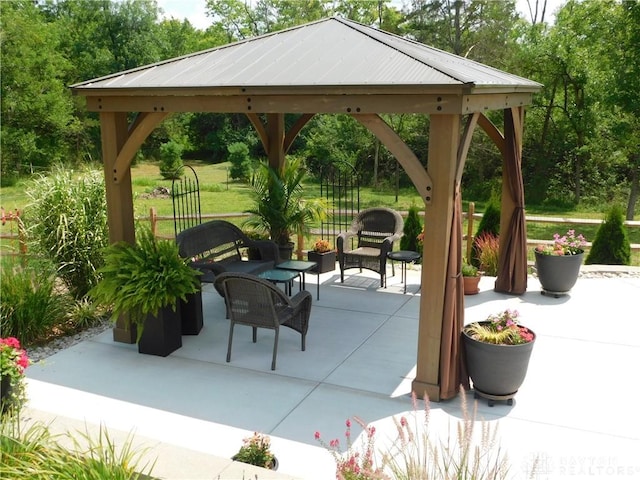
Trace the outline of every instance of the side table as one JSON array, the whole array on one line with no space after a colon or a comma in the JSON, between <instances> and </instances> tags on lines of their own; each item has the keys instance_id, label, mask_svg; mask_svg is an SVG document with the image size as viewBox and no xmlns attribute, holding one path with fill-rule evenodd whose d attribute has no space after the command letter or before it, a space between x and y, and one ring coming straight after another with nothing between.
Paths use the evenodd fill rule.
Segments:
<instances>
[{"instance_id":1,"label":"side table","mask_svg":"<svg viewBox=\"0 0 640 480\"><path fill-rule=\"evenodd\" d=\"M316 262L303 261L295 260L290 260L288 261L282 262L276 265L275 268L287 271L297 272L297 274L301 274L301 278L300 289L306 289L305 273L309 272L314 274L313 269L317 266ZM317 277L317 300L319 300L319 288L320 282L319 273L316 273Z\"/></svg>"},{"instance_id":2,"label":"side table","mask_svg":"<svg viewBox=\"0 0 640 480\"><path fill-rule=\"evenodd\" d=\"M387 256L391 261L401 261L401 279L404 284L404 292L406 295L407 281L407 277L406 268L408 263L413 262L419 259L421 255L414 251L409 251L402 250L398 251L393 251L388 253Z\"/></svg>"}]
</instances>

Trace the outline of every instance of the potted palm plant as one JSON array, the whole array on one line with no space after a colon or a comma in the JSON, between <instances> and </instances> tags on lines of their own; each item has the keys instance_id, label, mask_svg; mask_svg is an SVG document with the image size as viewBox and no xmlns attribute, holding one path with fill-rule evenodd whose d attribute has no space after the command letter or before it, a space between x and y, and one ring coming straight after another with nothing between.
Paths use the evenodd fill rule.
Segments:
<instances>
[{"instance_id":1,"label":"potted palm plant","mask_svg":"<svg viewBox=\"0 0 640 480\"><path fill-rule=\"evenodd\" d=\"M187 301L187 296L199 291L198 271L192 268L179 256L177 244L173 241L156 239L150 230L144 229L138 233L136 243L118 242L106 247L104 266L98 270L102 280L88 293L95 302L110 307L114 322L122 315L127 315L132 325L136 327L139 353L166 356L183 345L181 337L182 331L178 301Z\"/></svg>"},{"instance_id":2,"label":"potted palm plant","mask_svg":"<svg viewBox=\"0 0 640 480\"><path fill-rule=\"evenodd\" d=\"M500 313L491 315L484 321L476 322L466 325L463 329L462 334L467 370L472 381L476 398L480 396L488 399L489 406L493 406L495 400L505 400L512 405L512 400L525 378L531 353L535 340L535 333L528 328L518 324L519 315L518 311L508 309Z\"/></svg>"},{"instance_id":3,"label":"potted palm plant","mask_svg":"<svg viewBox=\"0 0 640 480\"><path fill-rule=\"evenodd\" d=\"M285 165L282 170L275 169L264 163L260 167L251 184L251 195L255 206L244 211L251 215L244 221L244 226L260 233L268 234L270 239L279 244L281 260L290 259L294 245L290 238L294 233L306 234L311 225L326 218L327 212L326 203L321 199L308 200L303 197L303 182L306 177L306 171L299 159L291 158Z\"/></svg>"}]
</instances>

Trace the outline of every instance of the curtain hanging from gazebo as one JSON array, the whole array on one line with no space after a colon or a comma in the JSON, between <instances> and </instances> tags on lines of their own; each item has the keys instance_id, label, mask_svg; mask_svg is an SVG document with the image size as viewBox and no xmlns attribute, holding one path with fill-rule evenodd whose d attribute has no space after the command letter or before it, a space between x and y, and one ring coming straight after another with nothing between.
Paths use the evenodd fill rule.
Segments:
<instances>
[{"instance_id":1,"label":"curtain hanging from gazebo","mask_svg":"<svg viewBox=\"0 0 640 480\"><path fill-rule=\"evenodd\" d=\"M463 279L461 275L462 255L461 241L462 237L462 205L460 184L456 182L455 191L455 197L451 228L451 234L445 291L442 332L440 348L440 395L441 399L453 398L458 394L460 385L467 389L470 387L462 349L461 332L464 325L464 296Z\"/></svg>"},{"instance_id":2,"label":"curtain hanging from gazebo","mask_svg":"<svg viewBox=\"0 0 640 480\"><path fill-rule=\"evenodd\" d=\"M514 208L507 231L500 232L500 247L501 251L495 288L496 291L514 294L521 294L525 292L527 287L527 240L523 181L521 169L522 121L522 108L511 108L504 111L505 118L504 125L505 148L504 163L508 185L508 191L514 204Z\"/></svg>"}]
</instances>

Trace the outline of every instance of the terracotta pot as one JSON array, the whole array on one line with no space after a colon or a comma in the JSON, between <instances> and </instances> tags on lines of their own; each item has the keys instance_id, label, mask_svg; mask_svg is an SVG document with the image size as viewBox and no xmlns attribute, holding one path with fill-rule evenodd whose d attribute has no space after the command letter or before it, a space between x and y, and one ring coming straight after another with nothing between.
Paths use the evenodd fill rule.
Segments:
<instances>
[{"instance_id":1,"label":"terracotta pot","mask_svg":"<svg viewBox=\"0 0 640 480\"><path fill-rule=\"evenodd\" d=\"M473 277L465 276L463 277L464 287L464 295L474 295L479 293L479 282L481 277L479 275Z\"/></svg>"}]
</instances>

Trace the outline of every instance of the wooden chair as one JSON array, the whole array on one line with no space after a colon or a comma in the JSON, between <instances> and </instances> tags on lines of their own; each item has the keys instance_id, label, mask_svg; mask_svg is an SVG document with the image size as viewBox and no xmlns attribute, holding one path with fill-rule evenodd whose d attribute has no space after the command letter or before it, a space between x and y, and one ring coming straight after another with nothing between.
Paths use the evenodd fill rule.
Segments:
<instances>
[{"instance_id":1,"label":"wooden chair","mask_svg":"<svg viewBox=\"0 0 640 480\"><path fill-rule=\"evenodd\" d=\"M271 369L275 370L280 325L286 326L295 330L301 334L301 351L306 349L305 343L308 327L312 301L312 295L306 291L302 291L290 298L280 289L271 283L254 275L234 272L225 272L217 276L215 280L216 288L223 289L227 310L227 314L230 321L230 327L227 356L226 361L230 363L234 326L238 324L247 325L253 327L253 343L257 341L257 328L266 328L275 330L273 353Z\"/></svg>"},{"instance_id":2,"label":"wooden chair","mask_svg":"<svg viewBox=\"0 0 640 480\"><path fill-rule=\"evenodd\" d=\"M379 207L362 210L354 217L349 231L340 233L337 238L338 259L341 272L341 282L344 282L344 270L352 268L367 269L380 273L380 287L386 287L386 270L387 254L392 251L394 242L402 237L404 223L400 214L396 211L388 208ZM392 262L392 274L395 274Z\"/></svg>"}]
</instances>

